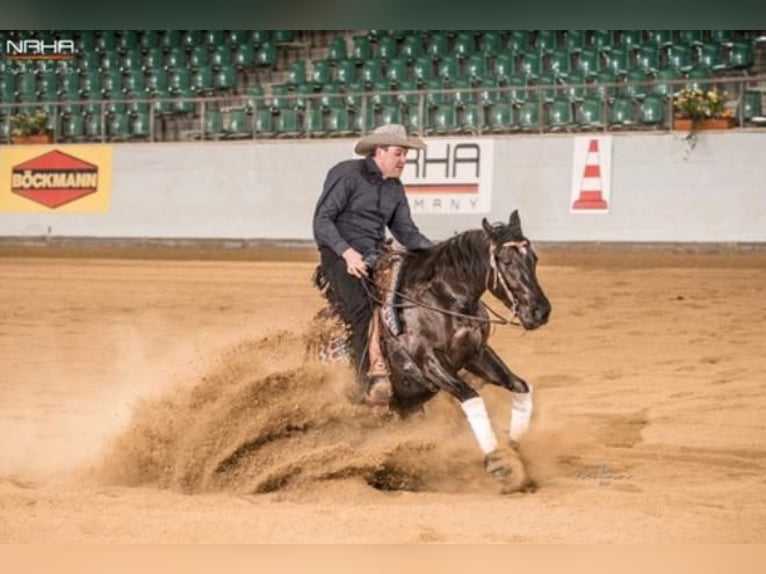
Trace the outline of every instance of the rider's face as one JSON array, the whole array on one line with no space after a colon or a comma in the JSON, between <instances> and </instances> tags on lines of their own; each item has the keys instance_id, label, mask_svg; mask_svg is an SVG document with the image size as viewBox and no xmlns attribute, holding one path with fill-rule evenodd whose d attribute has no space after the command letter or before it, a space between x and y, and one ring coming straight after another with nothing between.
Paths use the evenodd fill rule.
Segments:
<instances>
[{"instance_id":1,"label":"rider's face","mask_svg":"<svg viewBox=\"0 0 766 574\"><path fill-rule=\"evenodd\" d=\"M397 146L388 146L386 147L378 147L375 151L375 161L385 178L399 178L405 166L405 162L408 150L409 149Z\"/></svg>"}]
</instances>

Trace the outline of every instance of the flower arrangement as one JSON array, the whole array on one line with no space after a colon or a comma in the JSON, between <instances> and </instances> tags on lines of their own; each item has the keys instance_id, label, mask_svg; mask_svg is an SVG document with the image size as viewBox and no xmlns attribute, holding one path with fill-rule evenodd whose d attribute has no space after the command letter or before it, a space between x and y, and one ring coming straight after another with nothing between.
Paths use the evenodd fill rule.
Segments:
<instances>
[{"instance_id":1,"label":"flower arrangement","mask_svg":"<svg viewBox=\"0 0 766 574\"><path fill-rule=\"evenodd\" d=\"M684 118L699 121L707 119L733 118L732 110L726 106L726 102L727 94L714 88L707 91L686 88L675 94L673 103L675 112L679 118Z\"/></svg>"},{"instance_id":2,"label":"flower arrangement","mask_svg":"<svg viewBox=\"0 0 766 574\"><path fill-rule=\"evenodd\" d=\"M38 110L32 114L20 113L14 115L10 117L11 125L11 135L15 137L26 137L32 135L46 134L48 130L49 115L43 110Z\"/></svg>"}]
</instances>

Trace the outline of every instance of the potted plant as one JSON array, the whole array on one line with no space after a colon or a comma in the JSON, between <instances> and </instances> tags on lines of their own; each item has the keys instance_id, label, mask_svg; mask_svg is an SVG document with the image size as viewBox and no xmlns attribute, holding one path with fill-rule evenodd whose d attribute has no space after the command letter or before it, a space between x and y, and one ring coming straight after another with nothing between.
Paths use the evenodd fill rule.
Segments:
<instances>
[{"instance_id":1,"label":"potted plant","mask_svg":"<svg viewBox=\"0 0 766 574\"><path fill-rule=\"evenodd\" d=\"M673 102L674 106L674 128L691 132L708 129L728 129L734 127L734 118L732 110L727 106L727 94L719 91L715 88L705 91L696 88L692 89L686 88L675 94Z\"/></svg>"},{"instance_id":2,"label":"potted plant","mask_svg":"<svg viewBox=\"0 0 766 574\"><path fill-rule=\"evenodd\" d=\"M49 143L52 141L50 131L48 127L49 117L47 113L43 110L38 110L31 114L25 113L18 113L10 117L11 137L12 144L30 144Z\"/></svg>"}]
</instances>

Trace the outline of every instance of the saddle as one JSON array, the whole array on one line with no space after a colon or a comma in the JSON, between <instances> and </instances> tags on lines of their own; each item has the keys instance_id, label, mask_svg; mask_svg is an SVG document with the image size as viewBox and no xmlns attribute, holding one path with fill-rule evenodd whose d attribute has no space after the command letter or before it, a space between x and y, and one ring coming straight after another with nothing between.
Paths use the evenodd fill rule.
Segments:
<instances>
[{"instance_id":1,"label":"saddle","mask_svg":"<svg viewBox=\"0 0 766 574\"><path fill-rule=\"evenodd\" d=\"M400 276L400 272L403 256L401 252L387 251L377 261L374 268L373 276L378 297L378 312L383 324L393 336L399 336L402 331L401 323L396 307Z\"/></svg>"}]
</instances>

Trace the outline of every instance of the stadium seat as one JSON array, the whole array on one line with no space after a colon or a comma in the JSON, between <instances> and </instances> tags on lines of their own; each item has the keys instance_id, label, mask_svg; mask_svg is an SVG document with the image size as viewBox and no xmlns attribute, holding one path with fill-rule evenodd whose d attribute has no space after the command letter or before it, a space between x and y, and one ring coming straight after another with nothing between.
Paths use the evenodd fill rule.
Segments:
<instances>
[{"instance_id":1,"label":"stadium seat","mask_svg":"<svg viewBox=\"0 0 766 574\"><path fill-rule=\"evenodd\" d=\"M254 123L255 135L258 137L272 137L276 135L273 112L267 107L260 106L255 110L253 119Z\"/></svg>"},{"instance_id":2,"label":"stadium seat","mask_svg":"<svg viewBox=\"0 0 766 574\"><path fill-rule=\"evenodd\" d=\"M407 34L404 38L401 44L399 52L399 57L404 59L407 62L412 62L416 59L424 55L422 39L419 34Z\"/></svg>"},{"instance_id":3,"label":"stadium seat","mask_svg":"<svg viewBox=\"0 0 766 574\"><path fill-rule=\"evenodd\" d=\"M375 57L387 61L398 57L398 46L396 38L390 35L386 35L379 38L376 43Z\"/></svg>"},{"instance_id":4,"label":"stadium seat","mask_svg":"<svg viewBox=\"0 0 766 574\"><path fill-rule=\"evenodd\" d=\"M220 139L223 135L223 120L221 110L206 108L204 116L204 130L203 139Z\"/></svg>"},{"instance_id":5,"label":"stadium seat","mask_svg":"<svg viewBox=\"0 0 766 574\"><path fill-rule=\"evenodd\" d=\"M437 62L449 54L449 42L447 34L443 32L437 31L430 34L427 40L426 55Z\"/></svg>"},{"instance_id":6,"label":"stadium seat","mask_svg":"<svg viewBox=\"0 0 766 574\"><path fill-rule=\"evenodd\" d=\"M673 44L673 37L672 30L647 30L645 43L652 44L658 48L662 48L670 46Z\"/></svg>"},{"instance_id":7,"label":"stadium seat","mask_svg":"<svg viewBox=\"0 0 766 574\"><path fill-rule=\"evenodd\" d=\"M609 70L614 74L625 74L632 68L631 57L631 50L628 46L616 46L607 52L602 52L605 60L603 69Z\"/></svg>"},{"instance_id":8,"label":"stadium seat","mask_svg":"<svg viewBox=\"0 0 766 574\"><path fill-rule=\"evenodd\" d=\"M489 111L488 117L489 129L495 133L500 133L513 130L518 128L514 121L514 110L512 105L506 102L501 101L492 105Z\"/></svg>"},{"instance_id":9,"label":"stadium seat","mask_svg":"<svg viewBox=\"0 0 766 574\"><path fill-rule=\"evenodd\" d=\"M554 30L549 30L537 30L535 34L535 48L540 54L550 53L558 48L557 32Z\"/></svg>"},{"instance_id":10,"label":"stadium seat","mask_svg":"<svg viewBox=\"0 0 766 574\"><path fill-rule=\"evenodd\" d=\"M537 51L530 51L523 54L519 67L519 71L528 78L535 78L539 76L543 73L543 65L542 54Z\"/></svg>"},{"instance_id":11,"label":"stadium seat","mask_svg":"<svg viewBox=\"0 0 766 574\"><path fill-rule=\"evenodd\" d=\"M766 116L764 116L762 109L762 93L759 91L746 90L742 95L742 99L740 103L742 118L745 124L761 127L766 126Z\"/></svg>"},{"instance_id":12,"label":"stadium seat","mask_svg":"<svg viewBox=\"0 0 766 574\"><path fill-rule=\"evenodd\" d=\"M713 41L706 42L699 46L698 59L698 65L705 66L714 71L719 71L725 69L726 65L724 61L724 52L723 47L719 42Z\"/></svg>"},{"instance_id":13,"label":"stadium seat","mask_svg":"<svg viewBox=\"0 0 766 574\"><path fill-rule=\"evenodd\" d=\"M500 85L507 83L510 77L516 72L514 59L512 55L507 53L503 53L496 56L494 63L494 75Z\"/></svg>"},{"instance_id":14,"label":"stadium seat","mask_svg":"<svg viewBox=\"0 0 766 574\"><path fill-rule=\"evenodd\" d=\"M540 102L528 100L522 104L519 113L519 125L521 130L526 131L537 131L541 128L540 121Z\"/></svg>"},{"instance_id":15,"label":"stadium seat","mask_svg":"<svg viewBox=\"0 0 766 574\"><path fill-rule=\"evenodd\" d=\"M695 30L683 29L678 31L678 35L679 41L686 43L693 46L699 46L704 43L702 30Z\"/></svg>"},{"instance_id":16,"label":"stadium seat","mask_svg":"<svg viewBox=\"0 0 766 574\"><path fill-rule=\"evenodd\" d=\"M299 119L296 109L284 108L279 110L279 112L276 116L276 133L277 137L297 137L304 131L300 125Z\"/></svg>"},{"instance_id":17,"label":"stadium seat","mask_svg":"<svg viewBox=\"0 0 766 574\"><path fill-rule=\"evenodd\" d=\"M62 128L61 135L63 140L70 142L83 140L85 136L84 120L82 115L78 114L73 114L65 117L62 121Z\"/></svg>"},{"instance_id":18,"label":"stadium seat","mask_svg":"<svg viewBox=\"0 0 766 574\"><path fill-rule=\"evenodd\" d=\"M455 109L451 104L447 103L435 109L434 114L434 121L432 127L433 133L440 135L451 134L459 132L455 116Z\"/></svg>"},{"instance_id":19,"label":"stadium seat","mask_svg":"<svg viewBox=\"0 0 766 574\"><path fill-rule=\"evenodd\" d=\"M337 36L331 40L328 46L326 59L333 63L336 63L343 60L347 60L348 56L346 41L344 36Z\"/></svg>"},{"instance_id":20,"label":"stadium seat","mask_svg":"<svg viewBox=\"0 0 766 574\"><path fill-rule=\"evenodd\" d=\"M615 30L592 30L591 40L593 49L597 51L609 51L618 44L617 35Z\"/></svg>"},{"instance_id":21,"label":"stadium seat","mask_svg":"<svg viewBox=\"0 0 766 574\"><path fill-rule=\"evenodd\" d=\"M636 124L634 110L634 101L628 98L615 98L608 103L608 125L609 129L632 129Z\"/></svg>"},{"instance_id":22,"label":"stadium seat","mask_svg":"<svg viewBox=\"0 0 766 574\"><path fill-rule=\"evenodd\" d=\"M356 62L353 60L342 60L335 63L335 80L342 85L346 85L357 81Z\"/></svg>"},{"instance_id":23,"label":"stadium seat","mask_svg":"<svg viewBox=\"0 0 766 574\"><path fill-rule=\"evenodd\" d=\"M123 89L125 94L131 96L138 96L143 97L146 91L146 86L144 74L141 70L132 70L124 75Z\"/></svg>"},{"instance_id":24,"label":"stadium seat","mask_svg":"<svg viewBox=\"0 0 766 574\"><path fill-rule=\"evenodd\" d=\"M252 133L249 124L247 113L244 109L239 108L230 110L228 114L228 122L224 124L224 136L229 139L237 139L252 138Z\"/></svg>"},{"instance_id":25,"label":"stadium seat","mask_svg":"<svg viewBox=\"0 0 766 574\"><path fill-rule=\"evenodd\" d=\"M486 61L486 56L482 53L474 53L467 58L466 65L466 76L474 82L478 83L488 76Z\"/></svg>"},{"instance_id":26,"label":"stadium seat","mask_svg":"<svg viewBox=\"0 0 766 574\"><path fill-rule=\"evenodd\" d=\"M531 50L529 30L511 30L508 40L508 48L513 52L523 54Z\"/></svg>"},{"instance_id":27,"label":"stadium seat","mask_svg":"<svg viewBox=\"0 0 766 574\"><path fill-rule=\"evenodd\" d=\"M602 130L605 126L603 115L604 112L602 99L594 98L587 98L576 105L575 118L576 123L581 130Z\"/></svg>"},{"instance_id":28,"label":"stadium seat","mask_svg":"<svg viewBox=\"0 0 766 574\"><path fill-rule=\"evenodd\" d=\"M428 83L430 80L434 78L434 64L432 60L426 57L416 59L412 66L412 75L420 87Z\"/></svg>"},{"instance_id":29,"label":"stadium seat","mask_svg":"<svg viewBox=\"0 0 766 574\"><path fill-rule=\"evenodd\" d=\"M571 71L571 57L569 52L563 49L551 51L547 56L548 65L547 66L548 70L560 77L566 77Z\"/></svg>"},{"instance_id":30,"label":"stadium seat","mask_svg":"<svg viewBox=\"0 0 766 574\"><path fill-rule=\"evenodd\" d=\"M329 136L339 136L343 137L352 135L353 131L351 128L349 113L345 107L338 107L330 109L327 120Z\"/></svg>"},{"instance_id":31,"label":"stadium seat","mask_svg":"<svg viewBox=\"0 0 766 574\"><path fill-rule=\"evenodd\" d=\"M135 114L129 121L128 126L130 139L141 139L146 140L150 139L151 133L151 125L149 113L143 112L144 113Z\"/></svg>"},{"instance_id":32,"label":"stadium seat","mask_svg":"<svg viewBox=\"0 0 766 574\"><path fill-rule=\"evenodd\" d=\"M632 69L627 74L618 89L618 93L621 97L625 97L637 100L642 100L648 95L649 89L650 76L642 69Z\"/></svg>"},{"instance_id":33,"label":"stadium seat","mask_svg":"<svg viewBox=\"0 0 766 574\"><path fill-rule=\"evenodd\" d=\"M108 118L107 131L107 136L110 141L126 141L129 136L129 118L127 114L114 114Z\"/></svg>"},{"instance_id":34,"label":"stadium seat","mask_svg":"<svg viewBox=\"0 0 766 574\"><path fill-rule=\"evenodd\" d=\"M236 47L232 56L232 62L238 70L249 70L255 66L255 49L250 45L246 43L242 43Z\"/></svg>"},{"instance_id":35,"label":"stadium seat","mask_svg":"<svg viewBox=\"0 0 766 574\"><path fill-rule=\"evenodd\" d=\"M640 47L636 53L636 66L643 69L647 72L654 72L660 68L660 49L657 45L651 44L645 44Z\"/></svg>"},{"instance_id":36,"label":"stadium seat","mask_svg":"<svg viewBox=\"0 0 766 574\"><path fill-rule=\"evenodd\" d=\"M472 103L457 111L458 115L458 130L463 133L472 134L479 134L487 128L484 118L484 106Z\"/></svg>"},{"instance_id":37,"label":"stadium seat","mask_svg":"<svg viewBox=\"0 0 766 574\"><path fill-rule=\"evenodd\" d=\"M572 71L564 81L562 92L564 94L572 101L581 101L585 98L587 89L586 86L587 81L585 73L581 71Z\"/></svg>"},{"instance_id":38,"label":"stadium seat","mask_svg":"<svg viewBox=\"0 0 766 574\"><path fill-rule=\"evenodd\" d=\"M666 113L665 114L666 103L665 99L655 95L649 95L640 103L639 110L639 120L642 125L658 128L664 125Z\"/></svg>"},{"instance_id":39,"label":"stadium seat","mask_svg":"<svg viewBox=\"0 0 766 574\"><path fill-rule=\"evenodd\" d=\"M586 34L585 30L566 30L565 32L563 48L571 54L579 52L586 48Z\"/></svg>"},{"instance_id":40,"label":"stadium seat","mask_svg":"<svg viewBox=\"0 0 766 574\"><path fill-rule=\"evenodd\" d=\"M221 66L214 76L214 88L219 91L228 92L233 91L236 87L236 70L232 64L226 64Z\"/></svg>"},{"instance_id":41,"label":"stadium seat","mask_svg":"<svg viewBox=\"0 0 766 574\"><path fill-rule=\"evenodd\" d=\"M385 76L388 81L390 86L394 87L399 85L401 82L406 80L408 76L407 71L407 61L404 57L387 60Z\"/></svg>"},{"instance_id":42,"label":"stadium seat","mask_svg":"<svg viewBox=\"0 0 766 574\"><path fill-rule=\"evenodd\" d=\"M352 38L353 45L350 56L350 58L356 60L358 64L363 64L372 58L372 52L371 43L369 37L364 35L357 35Z\"/></svg>"},{"instance_id":43,"label":"stadium seat","mask_svg":"<svg viewBox=\"0 0 766 574\"><path fill-rule=\"evenodd\" d=\"M728 69L739 70L746 70L752 67L754 63L754 57L753 46L750 41L734 41L731 45L728 62L726 62L726 66Z\"/></svg>"},{"instance_id":44,"label":"stadium seat","mask_svg":"<svg viewBox=\"0 0 766 574\"><path fill-rule=\"evenodd\" d=\"M570 100L561 98L557 98L547 106L547 127L552 131L560 131L564 130L568 131L572 129L574 122L573 106Z\"/></svg>"},{"instance_id":45,"label":"stadium seat","mask_svg":"<svg viewBox=\"0 0 766 574\"><path fill-rule=\"evenodd\" d=\"M686 43L675 43L667 47L667 65L680 72L687 72L691 69L693 64L692 60L693 54L693 49L691 45Z\"/></svg>"},{"instance_id":46,"label":"stadium seat","mask_svg":"<svg viewBox=\"0 0 766 574\"><path fill-rule=\"evenodd\" d=\"M712 70L706 67L700 66L690 69L686 75L687 81L684 86L689 89L699 89L705 91L709 90L712 86L711 81L710 81L713 76Z\"/></svg>"},{"instance_id":47,"label":"stadium seat","mask_svg":"<svg viewBox=\"0 0 766 574\"><path fill-rule=\"evenodd\" d=\"M360 80L366 88L371 88L375 85L380 85L383 83L384 77L382 69L382 61L377 59L371 59L363 62L360 74Z\"/></svg>"}]
</instances>

